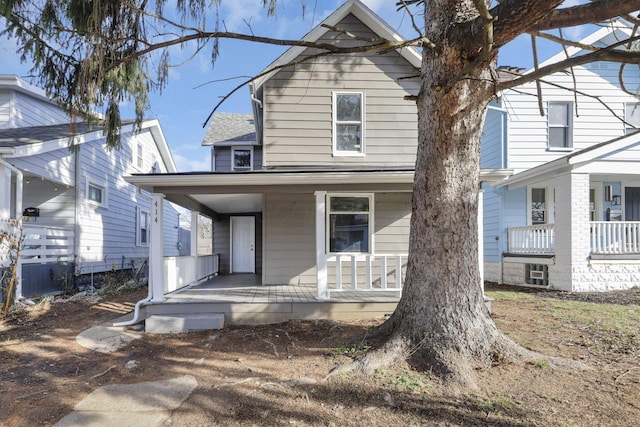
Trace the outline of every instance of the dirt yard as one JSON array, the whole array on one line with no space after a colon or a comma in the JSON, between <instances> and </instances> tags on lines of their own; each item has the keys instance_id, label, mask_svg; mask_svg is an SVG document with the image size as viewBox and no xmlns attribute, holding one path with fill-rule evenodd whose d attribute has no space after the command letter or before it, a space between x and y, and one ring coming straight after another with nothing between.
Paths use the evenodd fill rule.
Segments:
<instances>
[{"instance_id":1,"label":"dirt yard","mask_svg":"<svg viewBox=\"0 0 640 427\"><path fill-rule=\"evenodd\" d=\"M474 425L511 426L638 426L640 418L640 290L593 295L573 295L491 287L494 320L502 330L522 345L540 352L580 360L593 368L587 371L558 371L543 363L518 366L502 365L478 373L478 390L462 395L451 395L432 378L405 365L379 371L372 378L351 374L321 381L328 371L375 343L363 341L356 345L348 343L363 335L372 322L333 323L327 322L299 322L257 327L230 327L223 330L166 336L146 334L114 354L94 353L76 344L75 337L82 330L114 318L132 308L134 302L143 297L143 289L96 302L45 303L0 322L0 426L53 425L90 392L103 385L159 380L191 373L199 382L196 391L171 416L170 426L426 426Z\"/></svg>"}]
</instances>

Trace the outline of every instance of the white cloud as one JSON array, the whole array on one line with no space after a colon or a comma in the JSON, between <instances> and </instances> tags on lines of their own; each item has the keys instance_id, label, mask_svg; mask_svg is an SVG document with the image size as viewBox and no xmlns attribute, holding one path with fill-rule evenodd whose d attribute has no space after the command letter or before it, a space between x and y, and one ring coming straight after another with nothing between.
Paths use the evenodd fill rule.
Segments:
<instances>
[{"instance_id":1,"label":"white cloud","mask_svg":"<svg viewBox=\"0 0 640 427\"><path fill-rule=\"evenodd\" d=\"M193 158L188 158L180 154L173 150L172 154L174 161L179 172L202 171L210 171L211 169L210 160L208 156Z\"/></svg>"}]
</instances>

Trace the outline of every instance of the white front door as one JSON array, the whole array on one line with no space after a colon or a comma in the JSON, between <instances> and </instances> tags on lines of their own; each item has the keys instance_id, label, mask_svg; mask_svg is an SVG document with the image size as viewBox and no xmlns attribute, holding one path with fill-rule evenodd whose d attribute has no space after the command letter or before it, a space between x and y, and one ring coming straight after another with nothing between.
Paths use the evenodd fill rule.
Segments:
<instances>
[{"instance_id":1,"label":"white front door","mask_svg":"<svg viewBox=\"0 0 640 427\"><path fill-rule=\"evenodd\" d=\"M231 225L231 260L230 273L255 273L255 217L251 216L232 216L230 219Z\"/></svg>"}]
</instances>

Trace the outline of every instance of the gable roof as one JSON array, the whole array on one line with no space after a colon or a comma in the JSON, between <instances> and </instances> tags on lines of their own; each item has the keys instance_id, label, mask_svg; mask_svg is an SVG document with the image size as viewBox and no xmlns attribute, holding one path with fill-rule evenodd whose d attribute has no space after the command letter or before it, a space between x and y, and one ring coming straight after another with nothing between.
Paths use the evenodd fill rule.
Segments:
<instances>
[{"instance_id":1,"label":"gable roof","mask_svg":"<svg viewBox=\"0 0 640 427\"><path fill-rule=\"evenodd\" d=\"M406 40L394 30L394 29L359 0L349 0L341 6L310 31L301 40L309 42L314 42L318 40L325 34L331 30L324 25L334 27L350 14L352 14L361 21L375 33L382 38L390 40L401 41ZM289 63L309 48L300 46L295 46L290 48L267 67L264 71ZM420 68L421 64L421 55L414 47L405 47L398 50L398 53L416 68ZM254 93L279 70L274 70L255 80L252 85L252 90Z\"/></svg>"},{"instance_id":2,"label":"gable roof","mask_svg":"<svg viewBox=\"0 0 640 427\"><path fill-rule=\"evenodd\" d=\"M8 157L21 157L33 155L68 147L70 138L74 136L68 123L58 125L26 127L6 129L0 129L0 151ZM168 172L175 173L177 169L158 121L154 119L145 121L141 125L141 129L149 129ZM104 138L103 127L97 124L90 126L85 122L76 124L75 142L79 144L99 139ZM131 120L124 120L120 132L135 132L135 122Z\"/></svg>"},{"instance_id":3,"label":"gable roof","mask_svg":"<svg viewBox=\"0 0 640 427\"><path fill-rule=\"evenodd\" d=\"M214 145L219 146L242 145L257 145L257 137L254 119L252 114L226 113L216 113L213 117L202 142L202 146L210 146Z\"/></svg>"}]
</instances>

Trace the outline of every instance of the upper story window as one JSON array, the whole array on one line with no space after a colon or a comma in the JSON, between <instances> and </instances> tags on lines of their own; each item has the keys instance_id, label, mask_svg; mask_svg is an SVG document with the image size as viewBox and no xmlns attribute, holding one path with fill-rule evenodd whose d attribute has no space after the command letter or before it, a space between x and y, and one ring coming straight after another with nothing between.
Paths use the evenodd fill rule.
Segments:
<instances>
[{"instance_id":1,"label":"upper story window","mask_svg":"<svg viewBox=\"0 0 640 427\"><path fill-rule=\"evenodd\" d=\"M531 205L530 209L531 215L531 225L543 224L547 224L547 207L546 188L531 188Z\"/></svg>"},{"instance_id":2,"label":"upper story window","mask_svg":"<svg viewBox=\"0 0 640 427\"><path fill-rule=\"evenodd\" d=\"M632 102L630 103L625 103L625 134L628 135L632 133L636 132L640 130L640 103L636 102Z\"/></svg>"},{"instance_id":3,"label":"upper story window","mask_svg":"<svg viewBox=\"0 0 640 427\"><path fill-rule=\"evenodd\" d=\"M356 156L364 154L364 133L365 128L364 117L364 92L333 92L333 154L343 156Z\"/></svg>"},{"instance_id":4,"label":"upper story window","mask_svg":"<svg viewBox=\"0 0 640 427\"><path fill-rule=\"evenodd\" d=\"M253 169L253 151L252 146L248 148L232 148L232 171L249 171Z\"/></svg>"},{"instance_id":5,"label":"upper story window","mask_svg":"<svg viewBox=\"0 0 640 427\"><path fill-rule=\"evenodd\" d=\"M87 201L92 204L101 207L107 207L107 190L105 184L96 182L96 180L93 180L87 176L86 181L86 187L85 192Z\"/></svg>"},{"instance_id":6,"label":"upper story window","mask_svg":"<svg viewBox=\"0 0 640 427\"><path fill-rule=\"evenodd\" d=\"M137 168L142 169L143 169L144 163L144 152L143 145L139 143L137 144L136 153L136 164Z\"/></svg>"},{"instance_id":7,"label":"upper story window","mask_svg":"<svg viewBox=\"0 0 640 427\"><path fill-rule=\"evenodd\" d=\"M572 106L570 102L548 102L548 148L571 148L573 144L572 139L573 130L572 129Z\"/></svg>"},{"instance_id":8,"label":"upper story window","mask_svg":"<svg viewBox=\"0 0 640 427\"><path fill-rule=\"evenodd\" d=\"M329 252L334 253L340 252L363 253L369 253L370 249L372 222L372 217L373 195L369 194L359 195L332 195L328 196L328 220L327 233Z\"/></svg>"}]
</instances>

